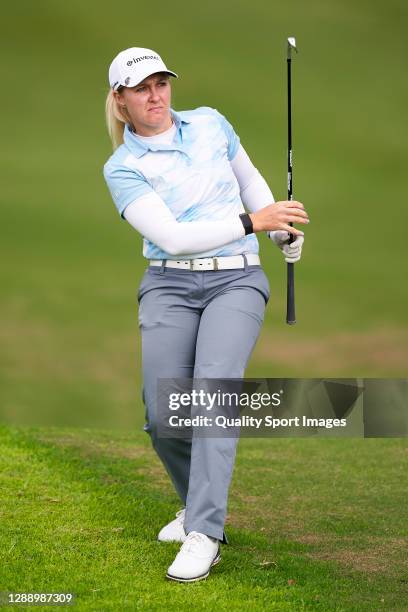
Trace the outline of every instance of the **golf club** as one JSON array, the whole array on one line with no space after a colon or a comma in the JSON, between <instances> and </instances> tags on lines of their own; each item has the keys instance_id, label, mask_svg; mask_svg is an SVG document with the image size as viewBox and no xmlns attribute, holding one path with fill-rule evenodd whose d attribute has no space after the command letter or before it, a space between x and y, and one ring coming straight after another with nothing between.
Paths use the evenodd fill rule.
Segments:
<instances>
[{"instance_id":1,"label":"golf club","mask_svg":"<svg viewBox=\"0 0 408 612\"><path fill-rule=\"evenodd\" d=\"M287 182L288 188L288 200L293 200L292 185L292 170L293 166L292 147L291 105L291 54L293 48L297 53L296 41L294 37L289 37L287 40L287 83L288 117L288 178ZM292 325L296 324L295 307L294 267L294 263L287 263L287 311L286 320L287 324ZM293 242L295 238L294 238L293 234L290 234L289 243Z\"/></svg>"}]
</instances>

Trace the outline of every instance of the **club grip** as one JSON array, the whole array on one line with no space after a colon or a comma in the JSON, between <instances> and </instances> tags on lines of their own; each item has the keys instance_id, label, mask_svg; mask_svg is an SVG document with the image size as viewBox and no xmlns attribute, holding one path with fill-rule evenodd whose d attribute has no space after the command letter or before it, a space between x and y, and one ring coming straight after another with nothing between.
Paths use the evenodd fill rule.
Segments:
<instances>
[{"instance_id":1,"label":"club grip","mask_svg":"<svg viewBox=\"0 0 408 612\"><path fill-rule=\"evenodd\" d=\"M294 277L294 263L287 263L287 311L286 320L287 324L292 325L296 324L295 307L295 300Z\"/></svg>"}]
</instances>

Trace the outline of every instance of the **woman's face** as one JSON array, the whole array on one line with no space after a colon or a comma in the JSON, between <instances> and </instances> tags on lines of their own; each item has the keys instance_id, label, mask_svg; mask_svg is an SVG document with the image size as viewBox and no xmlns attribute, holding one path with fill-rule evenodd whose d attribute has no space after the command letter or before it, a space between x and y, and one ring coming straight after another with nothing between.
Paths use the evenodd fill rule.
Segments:
<instances>
[{"instance_id":1,"label":"woman's face","mask_svg":"<svg viewBox=\"0 0 408 612\"><path fill-rule=\"evenodd\" d=\"M119 92L115 92L115 96L120 106L125 104L127 113L131 119L134 128L137 133L143 136L149 136L157 134L169 128L172 124L170 111L171 93L171 87L169 77L166 73L155 73L145 79L135 87L125 87Z\"/></svg>"}]
</instances>

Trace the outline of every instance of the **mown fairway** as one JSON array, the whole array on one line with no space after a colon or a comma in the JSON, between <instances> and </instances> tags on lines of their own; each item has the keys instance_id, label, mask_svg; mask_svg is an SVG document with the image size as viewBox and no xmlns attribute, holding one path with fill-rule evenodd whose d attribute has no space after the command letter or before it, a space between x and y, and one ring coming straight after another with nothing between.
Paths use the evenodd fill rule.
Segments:
<instances>
[{"instance_id":1,"label":"mown fairway","mask_svg":"<svg viewBox=\"0 0 408 612\"><path fill-rule=\"evenodd\" d=\"M231 490L226 529L231 544L222 547L222 559L206 581L185 585L167 581L164 576L180 545L173 543L160 543L155 540L161 527L171 519L180 505L145 434L66 428L38 428L27 430L1 427L0 485L4 495L0 513L0 590L75 592L76 604L71 610L254 610L299 611L304 610L339 611L407 610L406 512L407 446L403 440L273 440L241 440Z\"/></svg>"}]
</instances>

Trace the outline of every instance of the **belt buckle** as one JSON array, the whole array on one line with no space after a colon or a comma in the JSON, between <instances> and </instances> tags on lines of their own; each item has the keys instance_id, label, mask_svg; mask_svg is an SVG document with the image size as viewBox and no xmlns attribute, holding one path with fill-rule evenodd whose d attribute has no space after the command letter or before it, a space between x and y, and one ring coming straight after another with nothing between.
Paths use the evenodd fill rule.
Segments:
<instances>
[{"instance_id":1,"label":"belt buckle","mask_svg":"<svg viewBox=\"0 0 408 612\"><path fill-rule=\"evenodd\" d=\"M219 268L218 269L218 264L217 257L214 257L212 258L213 262L213 268L214 270L218 270Z\"/></svg>"}]
</instances>

